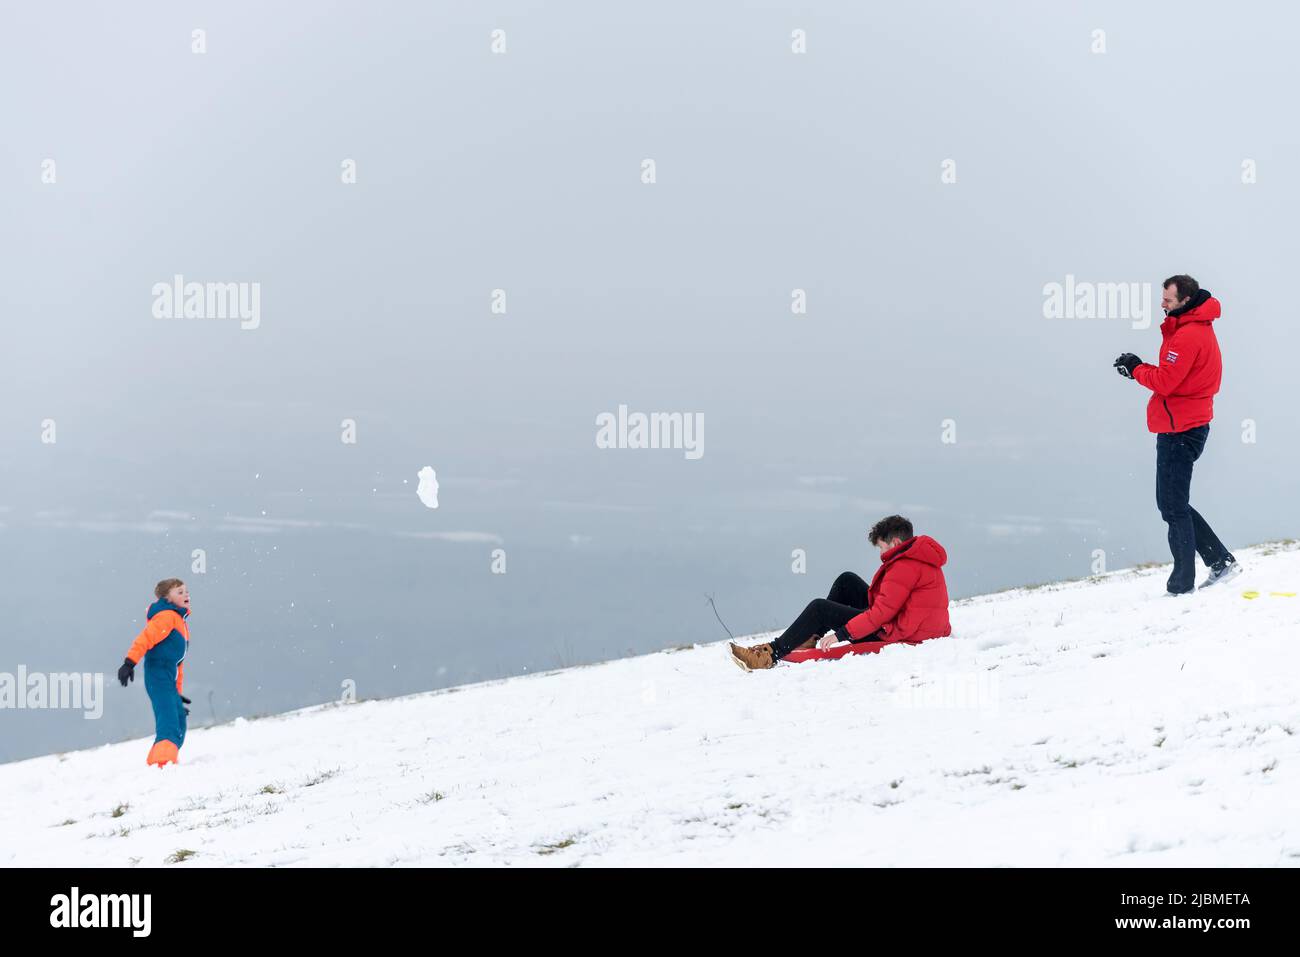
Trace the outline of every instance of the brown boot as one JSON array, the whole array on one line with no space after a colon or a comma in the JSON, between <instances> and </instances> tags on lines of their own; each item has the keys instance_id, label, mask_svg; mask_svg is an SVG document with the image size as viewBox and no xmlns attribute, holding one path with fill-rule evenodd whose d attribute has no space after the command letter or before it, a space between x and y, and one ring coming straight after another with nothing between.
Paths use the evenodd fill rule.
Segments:
<instances>
[{"instance_id":1,"label":"brown boot","mask_svg":"<svg viewBox=\"0 0 1300 957\"><path fill-rule=\"evenodd\" d=\"M750 647L739 646L734 643L730 643L731 658L738 666L747 671L772 669L777 663L771 644L766 643Z\"/></svg>"},{"instance_id":2,"label":"brown boot","mask_svg":"<svg viewBox=\"0 0 1300 957\"><path fill-rule=\"evenodd\" d=\"M814 635L798 646L796 650L802 650L814 648L819 640L820 636Z\"/></svg>"}]
</instances>

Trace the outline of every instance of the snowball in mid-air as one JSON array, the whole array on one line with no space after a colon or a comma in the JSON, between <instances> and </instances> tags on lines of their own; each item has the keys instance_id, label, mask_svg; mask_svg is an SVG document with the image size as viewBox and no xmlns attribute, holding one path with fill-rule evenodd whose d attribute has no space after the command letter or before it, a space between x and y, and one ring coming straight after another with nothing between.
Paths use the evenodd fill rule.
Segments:
<instances>
[{"instance_id":1,"label":"snowball in mid-air","mask_svg":"<svg viewBox=\"0 0 1300 957\"><path fill-rule=\"evenodd\" d=\"M438 493L438 484L435 470L429 466L424 466L418 473L418 481L417 494L421 501L426 507L436 509L438 505L437 497Z\"/></svg>"}]
</instances>

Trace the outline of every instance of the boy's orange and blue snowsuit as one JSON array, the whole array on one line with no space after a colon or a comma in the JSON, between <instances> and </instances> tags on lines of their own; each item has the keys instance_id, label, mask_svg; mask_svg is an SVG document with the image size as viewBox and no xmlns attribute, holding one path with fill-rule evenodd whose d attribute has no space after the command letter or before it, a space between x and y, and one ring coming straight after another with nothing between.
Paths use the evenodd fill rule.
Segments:
<instances>
[{"instance_id":1,"label":"boy's orange and blue snowsuit","mask_svg":"<svg viewBox=\"0 0 1300 957\"><path fill-rule=\"evenodd\" d=\"M137 664L143 660L145 686L153 708L156 725L156 739L147 759L149 764L163 765L178 760L178 750L183 743L187 727L185 706L181 698L183 687L183 663L189 644L187 618L189 611L164 599L158 599L147 610L147 625L134 640L126 657Z\"/></svg>"}]
</instances>

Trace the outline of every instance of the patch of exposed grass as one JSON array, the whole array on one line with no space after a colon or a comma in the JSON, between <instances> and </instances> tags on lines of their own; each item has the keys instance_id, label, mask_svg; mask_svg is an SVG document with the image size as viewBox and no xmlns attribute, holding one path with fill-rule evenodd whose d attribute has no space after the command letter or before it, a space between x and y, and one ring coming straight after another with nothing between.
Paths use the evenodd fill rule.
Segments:
<instances>
[{"instance_id":1,"label":"patch of exposed grass","mask_svg":"<svg viewBox=\"0 0 1300 957\"><path fill-rule=\"evenodd\" d=\"M337 767L325 771L319 772L303 782L302 787L312 787L322 783L338 775L342 772L341 768Z\"/></svg>"},{"instance_id":2,"label":"patch of exposed grass","mask_svg":"<svg viewBox=\"0 0 1300 957\"><path fill-rule=\"evenodd\" d=\"M1294 539L1283 539L1273 542L1261 543L1259 555L1264 556L1269 556L1286 551L1294 550L1299 543Z\"/></svg>"},{"instance_id":3,"label":"patch of exposed grass","mask_svg":"<svg viewBox=\"0 0 1300 957\"><path fill-rule=\"evenodd\" d=\"M577 842L577 837L569 836L555 843L536 845L536 853L540 855L550 855L575 845Z\"/></svg>"},{"instance_id":4,"label":"patch of exposed grass","mask_svg":"<svg viewBox=\"0 0 1300 957\"><path fill-rule=\"evenodd\" d=\"M176 864L181 863L195 856L197 852L190 849L178 849L171 854L165 859L164 863L169 864Z\"/></svg>"}]
</instances>

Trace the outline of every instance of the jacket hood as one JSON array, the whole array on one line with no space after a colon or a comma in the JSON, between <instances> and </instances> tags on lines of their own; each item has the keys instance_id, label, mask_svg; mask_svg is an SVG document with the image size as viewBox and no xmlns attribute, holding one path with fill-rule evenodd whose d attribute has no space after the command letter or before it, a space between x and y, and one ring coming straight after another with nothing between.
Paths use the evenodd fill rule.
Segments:
<instances>
[{"instance_id":1,"label":"jacket hood","mask_svg":"<svg viewBox=\"0 0 1300 957\"><path fill-rule=\"evenodd\" d=\"M147 619L151 619L160 612L166 610L176 611L183 619L188 617L189 610L184 608L164 599L159 599L150 605L147 614Z\"/></svg>"},{"instance_id":2,"label":"jacket hood","mask_svg":"<svg viewBox=\"0 0 1300 957\"><path fill-rule=\"evenodd\" d=\"M1221 316L1221 303L1207 290L1201 288L1188 304L1167 314L1167 320L1172 320L1179 325L1188 322L1211 322Z\"/></svg>"},{"instance_id":3,"label":"jacket hood","mask_svg":"<svg viewBox=\"0 0 1300 957\"><path fill-rule=\"evenodd\" d=\"M931 537L926 535L918 535L888 551L882 557L882 562L887 562L899 558L906 558L926 563L936 567L942 567L947 561L946 551L941 544Z\"/></svg>"}]
</instances>

